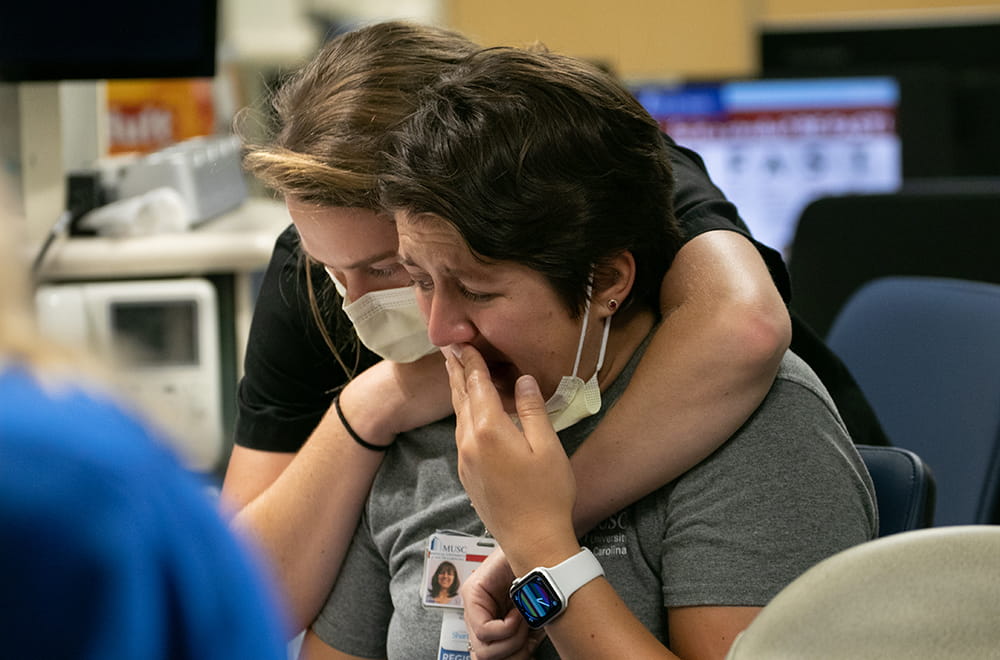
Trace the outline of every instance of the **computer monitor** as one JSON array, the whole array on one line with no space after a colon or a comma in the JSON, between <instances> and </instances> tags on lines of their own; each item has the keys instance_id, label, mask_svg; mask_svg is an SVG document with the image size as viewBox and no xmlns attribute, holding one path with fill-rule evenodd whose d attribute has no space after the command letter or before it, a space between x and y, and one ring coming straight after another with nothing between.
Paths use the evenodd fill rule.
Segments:
<instances>
[{"instance_id":1,"label":"computer monitor","mask_svg":"<svg viewBox=\"0 0 1000 660\"><path fill-rule=\"evenodd\" d=\"M174 78L209 77L214 75L216 58L217 0L172 0L168 2L138 2L134 0L100 0L96 2L62 1L53 3L23 0L6 3L0 14L0 82L27 82L137 78Z\"/></svg>"},{"instance_id":2,"label":"computer monitor","mask_svg":"<svg viewBox=\"0 0 1000 660\"><path fill-rule=\"evenodd\" d=\"M860 77L854 78L760 79L678 84L634 85L632 93L673 139L701 154L713 180L736 205L756 239L788 254L798 218L808 203L822 196L848 193L893 191L903 182L902 141L896 125L901 96L898 83L891 77Z\"/></svg>"},{"instance_id":3,"label":"computer monitor","mask_svg":"<svg viewBox=\"0 0 1000 660\"><path fill-rule=\"evenodd\" d=\"M921 18L843 21L835 23L801 23L764 25L759 32L760 74L765 77L884 75L896 77L904 87L904 108L899 121L904 138L904 174L908 178L949 177L1000 177L1000 88L1000 8L973 8L947 16L939 12L929 12ZM912 97L919 97L919 103L911 103Z\"/></svg>"},{"instance_id":4,"label":"computer monitor","mask_svg":"<svg viewBox=\"0 0 1000 660\"><path fill-rule=\"evenodd\" d=\"M0 127L0 167L13 173L15 188L21 191L19 214L24 215L26 241L42 241L65 208L65 171L85 165L102 156L98 81L127 78L201 78L215 75L218 0L173 0L169 2L140 2L136 0L116 0L39 2L23 0L5 3L0 13L0 83L18 83L2 86L1 110L11 112L17 125ZM78 81L73 86L63 81Z\"/></svg>"}]
</instances>

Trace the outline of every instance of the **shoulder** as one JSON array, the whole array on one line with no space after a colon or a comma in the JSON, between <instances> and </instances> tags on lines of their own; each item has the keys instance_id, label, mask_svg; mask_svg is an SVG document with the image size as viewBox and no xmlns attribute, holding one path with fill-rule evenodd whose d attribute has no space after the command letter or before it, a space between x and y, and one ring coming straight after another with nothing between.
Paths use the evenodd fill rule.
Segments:
<instances>
[{"instance_id":1,"label":"shoulder","mask_svg":"<svg viewBox=\"0 0 1000 660\"><path fill-rule=\"evenodd\" d=\"M834 402L831 396L816 373L805 361L792 351L787 350L781 362L774 383L762 407L766 405L773 408L779 403L787 401L789 405L820 406L827 413L823 416L824 422L828 418L842 428L846 437L846 429Z\"/></svg>"},{"instance_id":2,"label":"shoulder","mask_svg":"<svg viewBox=\"0 0 1000 660\"><path fill-rule=\"evenodd\" d=\"M708 602L762 605L796 576L825 557L874 537L878 528L872 483L828 396L816 378L796 356L787 357L767 398L741 429L707 459L680 477L670 492L666 514L666 560L675 571L667 601L676 606Z\"/></svg>"},{"instance_id":3,"label":"shoulder","mask_svg":"<svg viewBox=\"0 0 1000 660\"><path fill-rule=\"evenodd\" d=\"M764 400L740 430L724 445L730 454L761 453L773 458L801 451L816 455L839 452L841 448L852 447L851 439L832 399L818 377L806 363L791 351L786 351L773 384Z\"/></svg>"},{"instance_id":4,"label":"shoulder","mask_svg":"<svg viewBox=\"0 0 1000 660\"><path fill-rule=\"evenodd\" d=\"M298 254L300 243L300 239L294 224L290 224L280 233L275 242L275 246L272 255L272 260Z\"/></svg>"},{"instance_id":5,"label":"shoulder","mask_svg":"<svg viewBox=\"0 0 1000 660\"><path fill-rule=\"evenodd\" d=\"M818 501L838 499L859 506L870 520L874 522L873 491L863 463L830 396L816 375L802 359L789 350L783 359L774 383L765 399L740 430L708 459L685 475L691 482L686 486L699 488L707 484L728 490L760 493L771 488L782 494L781 500L791 500L798 496Z\"/></svg>"}]
</instances>

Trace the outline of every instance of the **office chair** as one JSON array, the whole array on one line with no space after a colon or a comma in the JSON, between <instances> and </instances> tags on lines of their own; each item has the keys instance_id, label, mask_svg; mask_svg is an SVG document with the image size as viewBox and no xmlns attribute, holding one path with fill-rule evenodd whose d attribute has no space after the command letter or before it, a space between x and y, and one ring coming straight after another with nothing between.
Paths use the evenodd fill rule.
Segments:
<instances>
[{"instance_id":1,"label":"office chair","mask_svg":"<svg viewBox=\"0 0 1000 660\"><path fill-rule=\"evenodd\" d=\"M926 463L914 452L901 448L858 445L857 448L871 476L875 489L879 518L879 537L931 526L934 521L935 486L932 474Z\"/></svg>"},{"instance_id":2,"label":"office chair","mask_svg":"<svg viewBox=\"0 0 1000 660\"><path fill-rule=\"evenodd\" d=\"M916 530L889 536L849 548L815 565L777 594L745 631L738 636L727 656L727 660L858 660L896 658L915 660L950 658L997 658L1000 652L1000 528L989 524Z\"/></svg>"},{"instance_id":3,"label":"office chair","mask_svg":"<svg viewBox=\"0 0 1000 660\"><path fill-rule=\"evenodd\" d=\"M947 279L903 277L878 279L864 286L848 301L834 323L827 340L852 373L874 409L892 444L915 452L931 467L936 485L935 525L954 525L998 522L1000 491L1000 285Z\"/></svg>"},{"instance_id":4,"label":"office chair","mask_svg":"<svg viewBox=\"0 0 1000 660\"><path fill-rule=\"evenodd\" d=\"M789 272L793 289L792 309L822 337L826 336L835 317L848 298L866 282L885 276L915 276L944 277L1000 283L1000 178L909 182L897 193L828 197L814 201L804 209L799 219L788 257Z\"/></svg>"}]
</instances>

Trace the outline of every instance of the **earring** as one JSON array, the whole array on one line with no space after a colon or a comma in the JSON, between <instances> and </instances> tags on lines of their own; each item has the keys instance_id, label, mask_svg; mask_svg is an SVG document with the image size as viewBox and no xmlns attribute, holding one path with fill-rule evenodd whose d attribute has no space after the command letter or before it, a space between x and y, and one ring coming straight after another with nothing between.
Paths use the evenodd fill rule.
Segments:
<instances>
[{"instance_id":1,"label":"earring","mask_svg":"<svg viewBox=\"0 0 1000 660\"><path fill-rule=\"evenodd\" d=\"M616 311L619 305L617 300L612 298L606 303L608 308L612 313Z\"/></svg>"}]
</instances>

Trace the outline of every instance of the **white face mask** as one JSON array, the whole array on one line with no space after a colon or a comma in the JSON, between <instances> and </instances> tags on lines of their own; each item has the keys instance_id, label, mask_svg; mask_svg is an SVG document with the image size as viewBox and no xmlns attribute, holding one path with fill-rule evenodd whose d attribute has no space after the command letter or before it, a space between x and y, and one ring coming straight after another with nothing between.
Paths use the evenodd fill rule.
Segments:
<instances>
[{"instance_id":1,"label":"white face mask","mask_svg":"<svg viewBox=\"0 0 1000 660\"><path fill-rule=\"evenodd\" d=\"M351 321L360 340L367 348L383 358L398 363L409 363L438 350L430 341L427 334L426 324L418 306L413 288L406 287L368 292L352 303L346 296L346 289L327 267L326 271L343 300L343 310Z\"/></svg>"},{"instance_id":2,"label":"white face mask","mask_svg":"<svg viewBox=\"0 0 1000 660\"><path fill-rule=\"evenodd\" d=\"M570 427L585 418L596 414L601 408L601 395L598 379L598 374L603 365L609 336L611 315L605 319L601 344L597 364L591 378L585 382L577 375L581 358L589 318L590 304L588 300L585 310L578 347L573 369L573 375L562 377L556 391L546 402L545 407L550 421L557 432ZM511 414L512 419L520 428L520 424L516 414Z\"/></svg>"}]
</instances>

